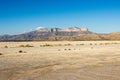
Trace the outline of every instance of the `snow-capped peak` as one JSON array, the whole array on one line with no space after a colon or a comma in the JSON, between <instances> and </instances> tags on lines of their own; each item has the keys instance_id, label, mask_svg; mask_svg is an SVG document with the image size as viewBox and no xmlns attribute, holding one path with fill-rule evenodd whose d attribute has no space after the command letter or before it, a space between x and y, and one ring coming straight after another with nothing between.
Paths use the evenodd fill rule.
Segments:
<instances>
[{"instance_id":1,"label":"snow-capped peak","mask_svg":"<svg viewBox=\"0 0 120 80\"><path fill-rule=\"evenodd\" d=\"M34 30L38 30L43 29L46 27L38 27Z\"/></svg>"}]
</instances>

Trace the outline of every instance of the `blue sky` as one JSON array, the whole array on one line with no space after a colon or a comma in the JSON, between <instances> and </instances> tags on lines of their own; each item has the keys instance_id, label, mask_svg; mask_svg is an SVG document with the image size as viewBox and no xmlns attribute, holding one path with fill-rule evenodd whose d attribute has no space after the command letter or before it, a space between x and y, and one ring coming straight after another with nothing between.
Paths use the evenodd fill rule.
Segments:
<instances>
[{"instance_id":1,"label":"blue sky","mask_svg":"<svg viewBox=\"0 0 120 80\"><path fill-rule=\"evenodd\" d=\"M65 28L75 26L81 27L85 27L89 28L90 31L101 33L106 33L120 31L120 0L0 0L0 34L16 34L21 33L25 31L29 31L38 27L49 27L47 28L54 27Z\"/></svg>"}]
</instances>

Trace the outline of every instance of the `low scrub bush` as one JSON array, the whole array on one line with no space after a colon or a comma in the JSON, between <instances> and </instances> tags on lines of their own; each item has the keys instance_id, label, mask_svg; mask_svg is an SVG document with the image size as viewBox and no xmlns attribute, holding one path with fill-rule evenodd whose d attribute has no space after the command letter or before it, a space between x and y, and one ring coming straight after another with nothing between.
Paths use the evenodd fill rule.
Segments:
<instances>
[{"instance_id":1,"label":"low scrub bush","mask_svg":"<svg viewBox=\"0 0 120 80\"><path fill-rule=\"evenodd\" d=\"M79 44L82 45L84 45L84 43Z\"/></svg>"},{"instance_id":2,"label":"low scrub bush","mask_svg":"<svg viewBox=\"0 0 120 80\"><path fill-rule=\"evenodd\" d=\"M19 50L19 53L23 53L23 51L21 50Z\"/></svg>"},{"instance_id":3,"label":"low scrub bush","mask_svg":"<svg viewBox=\"0 0 120 80\"><path fill-rule=\"evenodd\" d=\"M4 48L8 48L8 46L4 46Z\"/></svg>"},{"instance_id":4,"label":"low scrub bush","mask_svg":"<svg viewBox=\"0 0 120 80\"><path fill-rule=\"evenodd\" d=\"M91 42L90 45L93 45Z\"/></svg>"},{"instance_id":5,"label":"low scrub bush","mask_svg":"<svg viewBox=\"0 0 120 80\"><path fill-rule=\"evenodd\" d=\"M63 49L66 50L68 49Z\"/></svg>"},{"instance_id":6,"label":"low scrub bush","mask_svg":"<svg viewBox=\"0 0 120 80\"><path fill-rule=\"evenodd\" d=\"M3 55L1 52L0 55Z\"/></svg>"},{"instance_id":7,"label":"low scrub bush","mask_svg":"<svg viewBox=\"0 0 120 80\"><path fill-rule=\"evenodd\" d=\"M93 47L90 48L93 49Z\"/></svg>"},{"instance_id":8,"label":"low scrub bush","mask_svg":"<svg viewBox=\"0 0 120 80\"><path fill-rule=\"evenodd\" d=\"M94 44L97 45L97 43Z\"/></svg>"},{"instance_id":9,"label":"low scrub bush","mask_svg":"<svg viewBox=\"0 0 120 80\"><path fill-rule=\"evenodd\" d=\"M57 50L60 51L60 49Z\"/></svg>"},{"instance_id":10,"label":"low scrub bush","mask_svg":"<svg viewBox=\"0 0 120 80\"><path fill-rule=\"evenodd\" d=\"M64 46L72 46L72 44L68 43L69 44L64 44Z\"/></svg>"},{"instance_id":11,"label":"low scrub bush","mask_svg":"<svg viewBox=\"0 0 120 80\"><path fill-rule=\"evenodd\" d=\"M26 47L35 47L33 46L28 44L26 45L24 46Z\"/></svg>"},{"instance_id":12,"label":"low scrub bush","mask_svg":"<svg viewBox=\"0 0 120 80\"><path fill-rule=\"evenodd\" d=\"M105 43L105 45L109 45L111 43Z\"/></svg>"},{"instance_id":13,"label":"low scrub bush","mask_svg":"<svg viewBox=\"0 0 120 80\"><path fill-rule=\"evenodd\" d=\"M72 50L70 48L67 50Z\"/></svg>"},{"instance_id":14,"label":"low scrub bush","mask_svg":"<svg viewBox=\"0 0 120 80\"><path fill-rule=\"evenodd\" d=\"M18 52L21 53L26 53L26 51L19 50Z\"/></svg>"},{"instance_id":15,"label":"low scrub bush","mask_svg":"<svg viewBox=\"0 0 120 80\"><path fill-rule=\"evenodd\" d=\"M34 47L34 46L27 44L25 45L21 45L18 47Z\"/></svg>"},{"instance_id":16,"label":"low scrub bush","mask_svg":"<svg viewBox=\"0 0 120 80\"><path fill-rule=\"evenodd\" d=\"M19 47L26 47L24 45L20 45Z\"/></svg>"},{"instance_id":17,"label":"low scrub bush","mask_svg":"<svg viewBox=\"0 0 120 80\"><path fill-rule=\"evenodd\" d=\"M101 45L103 45L103 43L98 44Z\"/></svg>"},{"instance_id":18,"label":"low scrub bush","mask_svg":"<svg viewBox=\"0 0 120 80\"><path fill-rule=\"evenodd\" d=\"M76 44L76 46L86 45L83 43L79 44Z\"/></svg>"},{"instance_id":19,"label":"low scrub bush","mask_svg":"<svg viewBox=\"0 0 120 80\"><path fill-rule=\"evenodd\" d=\"M40 45L40 47L46 47L53 46L55 45L49 44L43 44L45 45Z\"/></svg>"}]
</instances>

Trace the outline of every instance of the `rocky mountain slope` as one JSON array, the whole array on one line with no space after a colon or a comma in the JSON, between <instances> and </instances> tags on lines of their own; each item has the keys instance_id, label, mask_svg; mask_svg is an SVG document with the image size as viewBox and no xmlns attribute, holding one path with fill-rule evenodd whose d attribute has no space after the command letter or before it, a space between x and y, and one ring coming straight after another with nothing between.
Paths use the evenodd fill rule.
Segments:
<instances>
[{"instance_id":1,"label":"rocky mountain slope","mask_svg":"<svg viewBox=\"0 0 120 80\"><path fill-rule=\"evenodd\" d=\"M44 41L42 40L49 41L56 41L69 40L73 41L73 40L77 41L75 40L82 40L86 41L93 40L120 40L120 34L119 32L107 34L100 34L94 33L90 31L86 28L72 27L70 28L65 29L55 28L40 28L26 33L15 35L6 35L0 36L0 41Z\"/></svg>"}]
</instances>

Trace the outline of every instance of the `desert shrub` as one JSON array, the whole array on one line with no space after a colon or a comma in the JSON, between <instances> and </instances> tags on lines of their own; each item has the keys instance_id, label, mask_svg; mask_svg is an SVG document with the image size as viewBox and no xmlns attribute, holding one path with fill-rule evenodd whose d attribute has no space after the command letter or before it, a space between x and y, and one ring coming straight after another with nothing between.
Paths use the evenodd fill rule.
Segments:
<instances>
[{"instance_id":1,"label":"desert shrub","mask_svg":"<svg viewBox=\"0 0 120 80\"><path fill-rule=\"evenodd\" d=\"M93 45L91 42L90 45Z\"/></svg>"},{"instance_id":2,"label":"desert shrub","mask_svg":"<svg viewBox=\"0 0 120 80\"><path fill-rule=\"evenodd\" d=\"M76 44L76 46L86 45L83 43L79 44Z\"/></svg>"},{"instance_id":3,"label":"desert shrub","mask_svg":"<svg viewBox=\"0 0 120 80\"><path fill-rule=\"evenodd\" d=\"M63 49L66 50L68 49Z\"/></svg>"},{"instance_id":4,"label":"desert shrub","mask_svg":"<svg viewBox=\"0 0 120 80\"><path fill-rule=\"evenodd\" d=\"M46 46L52 46L50 44L46 44Z\"/></svg>"},{"instance_id":5,"label":"desert shrub","mask_svg":"<svg viewBox=\"0 0 120 80\"><path fill-rule=\"evenodd\" d=\"M49 44L45 43L47 44L40 45L40 47L46 47L49 46L47 47L52 46L62 46L62 44Z\"/></svg>"},{"instance_id":6,"label":"desert shrub","mask_svg":"<svg viewBox=\"0 0 120 80\"><path fill-rule=\"evenodd\" d=\"M40 47L43 47L43 45L40 45Z\"/></svg>"},{"instance_id":7,"label":"desert shrub","mask_svg":"<svg viewBox=\"0 0 120 80\"><path fill-rule=\"evenodd\" d=\"M58 46L62 46L62 44L58 44Z\"/></svg>"},{"instance_id":8,"label":"desert shrub","mask_svg":"<svg viewBox=\"0 0 120 80\"><path fill-rule=\"evenodd\" d=\"M1 52L0 55L3 55Z\"/></svg>"},{"instance_id":9,"label":"desert shrub","mask_svg":"<svg viewBox=\"0 0 120 80\"><path fill-rule=\"evenodd\" d=\"M103 43L98 44L101 45L103 45Z\"/></svg>"},{"instance_id":10,"label":"desert shrub","mask_svg":"<svg viewBox=\"0 0 120 80\"><path fill-rule=\"evenodd\" d=\"M69 43L66 45L71 46L73 45Z\"/></svg>"},{"instance_id":11,"label":"desert shrub","mask_svg":"<svg viewBox=\"0 0 120 80\"><path fill-rule=\"evenodd\" d=\"M39 46L41 47L45 47L54 46L50 44L45 43L47 44L41 45Z\"/></svg>"},{"instance_id":12,"label":"desert shrub","mask_svg":"<svg viewBox=\"0 0 120 80\"><path fill-rule=\"evenodd\" d=\"M47 45L40 45L40 47L45 47Z\"/></svg>"},{"instance_id":13,"label":"desert shrub","mask_svg":"<svg viewBox=\"0 0 120 80\"><path fill-rule=\"evenodd\" d=\"M28 44L26 45L24 46L26 47L35 47L33 46Z\"/></svg>"},{"instance_id":14,"label":"desert shrub","mask_svg":"<svg viewBox=\"0 0 120 80\"><path fill-rule=\"evenodd\" d=\"M120 44L116 42L113 42L115 43L111 43L114 44Z\"/></svg>"},{"instance_id":15,"label":"desert shrub","mask_svg":"<svg viewBox=\"0 0 120 80\"><path fill-rule=\"evenodd\" d=\"M20 50L17 52L22 53L28 53L25 51Z\"/></svg>"},{"instance_id":16,"label":"desert shrub","mask_svg":"<svg viewBox=\"0 0 120 80\"><path fill-rule=\"evenodd\" d=\"M79 46L81 44L76 44L76 46Z\"/></svg>"},{"instance_id":17,"label":"desert shrub","mask_svg":"<svg viewBox=\"0 0 120 80\"><path fill-rule=\"evenodd\" d=\"M34 47L34 46L27 44L25 45L21 45L18 47Z\"/></svg>"},{"instance_id":18,"label":"desert shrub","mask_svg":"<svg viewBox=\"0 0 120 80\"><path fill-rule=\"evenodd\" d=\"M23 45L19 45L19 47L26 47Z\"/></svg>"},{"instance_id":19,"label":"desert shrub","mask_svg":"<svg viewBox=\"0 0 120 80\"><path fill-rule=\"evenodd\" d=\"M19 50L19 53L23 53L23 51L21 50Z\"/></svg>"},{"instance_id":20,"label":"desert shrub","mask_svg":"<svg viewBox=\"0 0 120 80\"><path fill-rule=\"evenodd\" d=\"M105 43L105 45L109 45L111 43Z\"/></svg>"},{"instance_id":21,"label":"desert shrub","mask_svg":"<svg viewBox=\"0 0 120 80\"><path fill-rule=\"evenodd\" d=\"M97 43L94 44L97 45Z\"/></svg>"},{"instance_id":22,"label":"desert shrub","mask_svg":"<svg viewBox=\"0 0 120 80\"><path fill-rule=\"evenodd\" d=\"M90 48L93 49L93 47Z\"/></svg>"},{"instance_id":23,"label":"desert shrub","mask_svg":"<svg viewBox=\"0 0 120 80\"><path fill-rule=\"evenodd\" d=\"M23 53L28 53L25 51L23 51Z\"/></svg>"},{"instance_id":24,"label":"desert shrub","mask_svg":"<svg viewBox=\"0 0 120 80\"><path fill-rule=\"evenodd\" d=\"M84 45L84 43L79 44L82 45Z\"/></svg>"},{"instance_id":25,"label":"desert shrub","mask_svg":"<svg viewBox=\"0 0 120 80\"><path fill-rule=\"evenodd\" d=\"M64 46L72 46L72 44L68 43L69 44L64 44Z\"/></svg>"},{"instance_id":26,"label":"desert shrub","mask_svg":"<svg viewBox=\"0 0 120 80\"><path fill-rule=\"evenodd\" d=\"M57 50L60 51L60 49Z\"/></svg>"},{"instance_id":27,"label":"desert shrub","mask_svg":"<svg viewBox=\"0 0 120 80\"><path fill-rule=\"evenodd\" d=\"M8 46L4 46L4 48L8 48Z\"/></svg>"},{"instance_id":28,"label":"desert shrub","mask_svg":"<svg viewBox=\"0 0 120 80\"><path fill-rule=\"evenodd\" d=\"M72 50L70 48L67 50Z\"/></svg>"}]
</instances>

